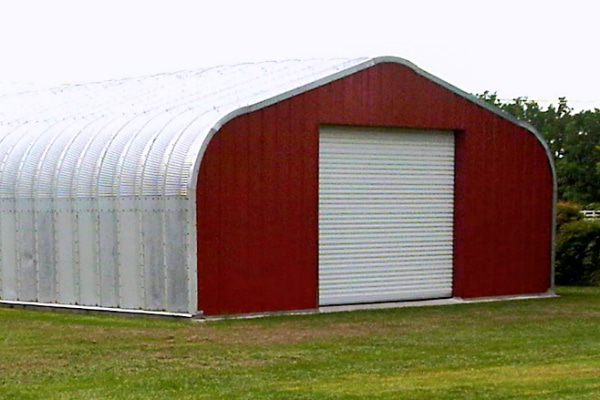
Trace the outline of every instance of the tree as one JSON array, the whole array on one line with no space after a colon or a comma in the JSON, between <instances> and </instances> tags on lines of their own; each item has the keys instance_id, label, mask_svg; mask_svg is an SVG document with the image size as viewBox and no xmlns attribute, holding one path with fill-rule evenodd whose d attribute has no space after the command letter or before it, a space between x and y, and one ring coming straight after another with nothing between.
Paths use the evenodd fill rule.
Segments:
<instances>
[{"instance_id":1,"label":"tree","mask_svg":"<svg viewBox=\"0 0 600 400\"><path fill-rule=\"evenodd\" d=\"M546 141L553 156L557 171L558 187L558 195L560 200L577 202L584 204L600 201L600 108L593 111L582 111L574 114L565 97L558 98L558 105L551 105L543 110L536 101L530 100L526 97L518 97L509 102L502 102L495 93L485 91L479 98L497 107L519 119L530 123L540 132Z\"/></svg>"},{"instance_id":2,"label":"tree","mask_svg":"<svg viewBox=\"0 0 600 400\"><path fill-rule=\"evenodd\" d=\"M597 167L600 162L600 152L597 147L600 142L600 110L596 109L595 111L583 111L573 116L572 120L566 129L563 146L563 156L556 161L559 187L559 193L563 198L585 204L600 201L600 172Z\"/></svg>"}]
</instances>

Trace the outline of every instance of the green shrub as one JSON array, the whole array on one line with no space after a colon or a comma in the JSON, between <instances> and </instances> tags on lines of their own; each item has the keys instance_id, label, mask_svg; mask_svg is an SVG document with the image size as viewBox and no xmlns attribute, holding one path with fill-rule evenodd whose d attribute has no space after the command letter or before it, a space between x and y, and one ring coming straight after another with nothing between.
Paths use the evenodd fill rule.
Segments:
<instances>
[{"instance_id":1,"label":"green shrub","mask_svg":"<svg viewBox=\"0 0 600 400\"><path fill-rule=\"evenodd\" d=\"M558 285L600 285L600 222L580 219L561 224L557 232L556 245L556 261L555 280Z\"/></svg>"},{"instance_id":2,"label":"green shrub","mask_svg":"<svg viewBox=\"0 0 600 400\"><path fill-rule=\"evenodd\" d=\"M580 205L573 203L559 202L556 207L557 216L556 221L558 231L565 224L570 222L579 220L583 219L583 215L581 213L582 208Z\"/></svg>"},{"instance_id":3,"label":"green shrub","mask_svg":"<svg viewBox=\"0 0 600 400\"><path fill-rule=\"evenodd\" d=\"M600 210L600 203L598 202L588 204L585 208L587 210Z\"/></svg>"}]
</instances>

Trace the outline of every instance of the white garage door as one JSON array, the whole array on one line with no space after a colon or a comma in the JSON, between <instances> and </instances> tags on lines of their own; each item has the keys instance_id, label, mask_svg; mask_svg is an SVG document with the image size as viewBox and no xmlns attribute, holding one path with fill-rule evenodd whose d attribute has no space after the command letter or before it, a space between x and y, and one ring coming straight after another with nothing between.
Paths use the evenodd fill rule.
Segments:
<instances>
[{"instance_id":1,"label":"white garage door","mask_svg":"<svg viewBox=\"0 0 600 400\"><path fill-rule=\"evenodd\" d=\"M444 131L413 131L371 128L322 127L320 134L319 180L319 305L332 305L449 297L452 295L454 169L454 133Z\"/></svg>"}]
</instances>

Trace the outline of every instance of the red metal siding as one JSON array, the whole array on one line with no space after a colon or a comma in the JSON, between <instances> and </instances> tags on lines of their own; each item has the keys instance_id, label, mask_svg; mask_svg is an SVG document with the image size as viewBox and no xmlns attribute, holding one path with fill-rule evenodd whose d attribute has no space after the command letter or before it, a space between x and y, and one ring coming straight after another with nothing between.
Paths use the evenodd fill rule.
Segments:
<instances>
[{"instance_id":1,"label":"red metal siding","mask_svg":"<svg viewBox=\"0 0 600 400\"><path fill-rule=\"evenodd\" d=\"M545 292L550 286L551 231L553 186L551 170L543 148L531 133L474 104L403 66L391 63L378 65L258 111L238 117L223 126L215 135L208 147L201 165L198 184L198 246L199 308L207 315L315 308L317 304L318 266L318 138L320 124L375 126L456 130L455 268L454 296L469 297Z\"/></svg>"}]
</instances>

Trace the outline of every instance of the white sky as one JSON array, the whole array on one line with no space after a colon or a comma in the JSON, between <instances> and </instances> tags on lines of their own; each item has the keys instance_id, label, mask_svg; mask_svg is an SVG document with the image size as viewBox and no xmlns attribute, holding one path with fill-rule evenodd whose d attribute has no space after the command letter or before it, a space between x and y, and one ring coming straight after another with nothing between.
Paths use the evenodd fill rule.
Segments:
<instances>
[{"instance_id":1,"label":"white sky","mask_svg":"<svg viewBox=\"0 0 600 400\"><path fill-rule=\"evenodd\" d=\"M600 1L594 0L338 0L117 0L0 0L0 82L49 85L75 83L182 70L227 63L294 58L317 58L393 55L408 59L423 69L468 92L497 91L500 97L508 99L522 95L546 105L546 101L556 102L559 96L566 96L571 106L577 109L600 108Z\"/></svg>"}]
</instances>

